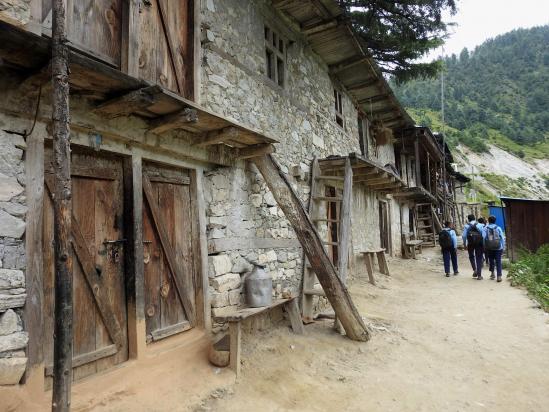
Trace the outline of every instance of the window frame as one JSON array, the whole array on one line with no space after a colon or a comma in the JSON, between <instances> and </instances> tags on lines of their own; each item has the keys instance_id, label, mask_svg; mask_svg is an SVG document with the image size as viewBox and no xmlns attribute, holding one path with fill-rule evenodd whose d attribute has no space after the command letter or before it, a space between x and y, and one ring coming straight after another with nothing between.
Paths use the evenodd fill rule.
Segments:
<instances>
[{"instance_id":1,"label":"window frame","mask_svg":"<svg viewBox=\"0 0 549 412\"><path fill-rule=\"evenodd\" d=\"M358 114L358 130L359 142L362 155L369 159L370 151L370 122L366 115Z\"/></svg>"},{"instance_id":2,"label":"window frame","mask_svg":"<svg viewBox=\"0 0 549 412\"><path fill-rule=\"evenodd\" d=\"M334 88L334 102L335 122L342 128L346 127L345 126L345 122L343 112L343 98L342 94L338 89Z\"/></svg>"},{"instance_id":3,"label":"window frame","mask_svg":"<svg viewBox=\"0 0 549 412\"><path fill-rule=\"evenodd\" d=\"M288 42L277 30L273 30L271 25L265 24L264 25L265 64L265 74L270 80L281 88L285 88L286 84L287 58L286 60Z\"/></svg>"}]
</instances>

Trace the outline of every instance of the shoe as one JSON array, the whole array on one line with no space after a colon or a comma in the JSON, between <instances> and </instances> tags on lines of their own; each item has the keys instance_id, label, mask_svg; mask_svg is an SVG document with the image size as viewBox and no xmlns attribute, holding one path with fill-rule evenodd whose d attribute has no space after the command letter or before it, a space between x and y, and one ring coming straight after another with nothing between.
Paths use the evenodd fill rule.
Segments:
<instances>
[{"instance_id":1,"label":"shoe","mask_svg":"<svg viewBox=\"0 0 549 412\"><path fill-rule=\"evenodd\" d=\"M475 279L479 280L483 280L483 279L482 275L479 276Z\"/></svg>"},{"instance_id":2,"label":"shoe","mask_svg":"<svg viewBox=\"0 0 549 412\"><path fill-rule=\"evenodd\" d=\"M459 272L454 272L454 276L460 275L459 274Z\"/></svg>"},{"instance_id":3,"label":"shoe","mask_svg":"<svg viewBox=\"0 0 549 412\"><path fill-rule=\"evenodd\" d=\"M500 276L497 277L497 282L501 282L502 281L502 277Z\"/></svg>"},{"instance_id":4,"label":"shoe","mask_svg":"<svg viewBox=\"0 0 549 412\"><path fill-rule=\"evenodd\" d=\"M446 277L450 277L450 273L446 273Z\"/></svg>"},{"instance_id":5,"label":"shoe","mask_svg":"<svg viewBox=\"0 0 549 412\"><path fill-rule=\"evenodd\" d=\"M477 274L475 273L473 273L472 277L475 278L477 278Z\"/></svg>"},{"instance_id":6,"label":"shoe","mask_svg":"<svg viewBox=\"0 0 549 412\"><path fill-rule=\"evenodd\" d=\"M495 274L492 272L490 276L490 280L494 280L495 278Z\"/></svg>"}]
</instances>

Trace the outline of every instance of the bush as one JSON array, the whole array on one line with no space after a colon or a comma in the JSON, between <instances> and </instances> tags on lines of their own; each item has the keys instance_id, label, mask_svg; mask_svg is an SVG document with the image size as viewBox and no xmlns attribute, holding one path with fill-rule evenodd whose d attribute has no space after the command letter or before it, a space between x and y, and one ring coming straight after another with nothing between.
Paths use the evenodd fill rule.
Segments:
<instances>
[{"instance_id":1,"label":"bush","mask_svg":"<svg viewBox=\"0 0 549 412\"><path fill-rule=\"evenodd\" d=\"M541 306L544 310L549 312L549 243L540 247L535 254L525 251L521 252L520 258L516 263L512 264L509 272L509 276L512 286L521 286L526 288L530 296L539 302Z\"/></svg>"}]
</instances>

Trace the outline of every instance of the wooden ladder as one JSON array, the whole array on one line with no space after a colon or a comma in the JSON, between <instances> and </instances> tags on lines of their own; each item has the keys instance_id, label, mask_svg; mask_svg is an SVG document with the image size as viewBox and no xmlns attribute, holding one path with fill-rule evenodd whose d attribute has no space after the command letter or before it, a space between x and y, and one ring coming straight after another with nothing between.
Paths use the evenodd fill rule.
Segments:
<instances>
[{"instance_id":1,"label":"wooden ladder","mask_svg":"<svg viewBox=\"0 0 549 412\"><path fill-rule=\"evenodd\" d=\"M328 254L326 246L337 246L337 262L335 262L331 253L332 262L337 269L338 275L344 284L346 283L348 264L350 237L350 225L352 193L352 184L353 174L350 161L347 157L343 176L338 176L322 170L316 157L312 162L311 175L311 188L308 213L316 229L320 232L326 226L330 235L332 224L338 224L336 239L324 240L324 248ZM302 299L302 318L305 323L313 322L314 311L313 304L314 296L326 296L308 260L304 255ZM330 203L337 205L335 216L328 215ZM333 195L326 196L326 188L333 188ZM337 189L343 189L340 197ZM336 320L337 327L341 332L341 328Z\"/></svg>"},{"instance_id":2,"label":"wooden ladder","mask_svg":"<svg viewBox=\"0 0 549 412\"><path fill-rule=\"evenodd\" d=\"M435 214L432 205L429 203L422 203L416 205L416 222L417 236L419 240L423 240L425 246L436 246L436 233L434 219Z\"/></svg>"}]
</instances>

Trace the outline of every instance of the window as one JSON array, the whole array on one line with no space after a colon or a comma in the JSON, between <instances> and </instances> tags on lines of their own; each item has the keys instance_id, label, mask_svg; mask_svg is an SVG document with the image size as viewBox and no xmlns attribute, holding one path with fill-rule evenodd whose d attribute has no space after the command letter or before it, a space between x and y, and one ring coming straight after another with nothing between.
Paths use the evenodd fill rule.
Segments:
<instances>
[{"instance_id":1,"label":"window","mask_svg":"<svg viewBox=\"0 0 549 412\"><path fill-rule=\"evenodd\" d=\"M286 44L285 40L277 33L265 25L264 31L265 37L266 67L266 73L268 77L281 87L285 87Z\"/></svg>"},{"instance_id":2,"label":"window","mask_svg":"<svg viewBox=\"0 0 549 412\"><path fill-rule=\"evenodd\" d=\"M345 126L344 125L343 111L342 98L341 93L335 89L334 90L334 94L335 114L335 120L337 124L341 127Z\"/></svg>"},{"instance_id":3,"label":"window","mask_svg":"<svg viewBox=\"0 0 549 412\"><path fill-rule=\"evenodd\" d=\"M358 128L359 142L362 156L368 157L369 153L370 127L368 119L364 116L358 116Z\"/></svg>"}]
</instances>

